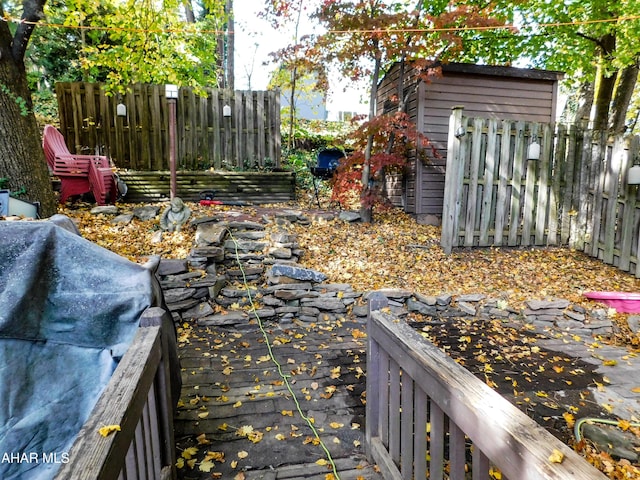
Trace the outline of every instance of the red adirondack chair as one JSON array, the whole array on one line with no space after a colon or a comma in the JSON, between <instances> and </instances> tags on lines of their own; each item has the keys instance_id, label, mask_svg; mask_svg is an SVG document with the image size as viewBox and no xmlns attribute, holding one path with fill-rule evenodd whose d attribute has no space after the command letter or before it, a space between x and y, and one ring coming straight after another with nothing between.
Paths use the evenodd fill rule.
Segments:
<instances>
[{"instance_id":1,"label":"red adirondack chair","mask_svg":"<svg viewBox=\"0 0 640 480\"><path fill-rule=\"evenodd\" d=\"M91 192L99 206L109 203L115 203L117 196L117 185L113 170L110 167L108 157L96 155L76 155L69 152L63 136L54 126L46 125L44 129L43 140L43 146L46 159L52 174L56 175L61 181L60 203L65 203L69 197Z\"/></svg>"}]
</instances>

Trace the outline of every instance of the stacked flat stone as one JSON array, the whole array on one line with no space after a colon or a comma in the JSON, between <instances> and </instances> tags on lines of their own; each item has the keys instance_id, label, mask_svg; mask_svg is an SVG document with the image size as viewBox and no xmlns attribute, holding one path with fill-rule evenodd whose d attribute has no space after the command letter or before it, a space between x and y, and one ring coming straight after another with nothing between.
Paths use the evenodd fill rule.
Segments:
<instances>
[{"instance_id":1,"label":"stacked flat stone","mask_svg":"<svg viewBox=\"0 0 640 480\"><path fill-rule=\"evenodd\" d=\"M364 322L368 313L367 300L372 292L357 292L348 284L326 283L327 277L321 272L302 267L298 262L303 254L294 235L285 226L295 222L306 225L311 223L310 219L295 212L285 212L260 222L245 220L232 221L215 217L195 219L196 232L194 244L189 257L183 260L161 260L158 271L166 302L176 321L194 321L201 325L232 326L236 328L254 328L257 319L280 322L315 322L319 320L336 320L349 315ZM565 300L529 300L523 312L509 307L504 301L478 294L430 296L404 289L379 289L389 300L389 307L394 314L401 317L412 313L436 317L439 321L462 316L495 319L515 324L526 322L534 325L538 331L559 329L586 336L612 333L612 325L604 310L590 312Z\"/></svg>"}]
</instances>

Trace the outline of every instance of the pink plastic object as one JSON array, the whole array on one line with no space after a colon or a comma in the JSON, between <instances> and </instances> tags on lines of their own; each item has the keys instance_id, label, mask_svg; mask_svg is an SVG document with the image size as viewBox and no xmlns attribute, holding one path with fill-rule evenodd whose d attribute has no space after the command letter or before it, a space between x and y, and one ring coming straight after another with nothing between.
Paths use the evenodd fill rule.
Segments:
<instances>
[{"instance_id":1,"label":"pink plastic object","mask_svg":"<svg viewBox=\"0 0 640 480\"><path fill-rule=\"evenodd\" d=\"M614 309L618 312L625 313L640 313L640 293L624 292L612 292L601 291L597 292L587 292L582 295L592 300L600 302Z\"/></svg>"}]
</instances>

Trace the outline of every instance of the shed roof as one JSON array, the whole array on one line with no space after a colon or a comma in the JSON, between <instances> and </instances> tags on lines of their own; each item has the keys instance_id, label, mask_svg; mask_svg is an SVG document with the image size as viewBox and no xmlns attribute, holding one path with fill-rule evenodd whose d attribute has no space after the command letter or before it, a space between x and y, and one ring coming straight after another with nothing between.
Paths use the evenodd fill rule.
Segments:
<instances>
[{"instance_id":1,"label":"shed roof","mask_svg":"<svg viewBox=\"0 0 640 480\"><path fill-rule=\"evenodd\" d=\"M548 70L525 68L503 66L483 65L464 63L443 63L441 66L443 73L458 73L493 76L518 78L536 80L559 81L564 77L564 72Z\"/></svg>"}]
</instances>

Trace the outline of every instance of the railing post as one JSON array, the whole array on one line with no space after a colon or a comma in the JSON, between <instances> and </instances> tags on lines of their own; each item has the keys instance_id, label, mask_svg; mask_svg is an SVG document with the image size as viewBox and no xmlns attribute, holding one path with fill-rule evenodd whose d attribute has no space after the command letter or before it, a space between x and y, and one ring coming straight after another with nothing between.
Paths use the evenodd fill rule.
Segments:
<instances>
[{"instance_id":1,"label":"railing post","mask_svg":"<svg viewBox=\"0 0 640 480\"><path fill-rule=\"evenodd\" d=\"M373 462L373 457L371 451L371 440L379 435L379 421L380 411L379 398L378 394L380 390L379 379L379 347L377 342L371 334L372 313L388 306L388 300L381 292L374 292L369 296L368 303L368 310L367 337L368 341L367 350L367 365L366 386L367 400L365 410L365 450L368 460Z\"/></svg>"}]
</instances>

